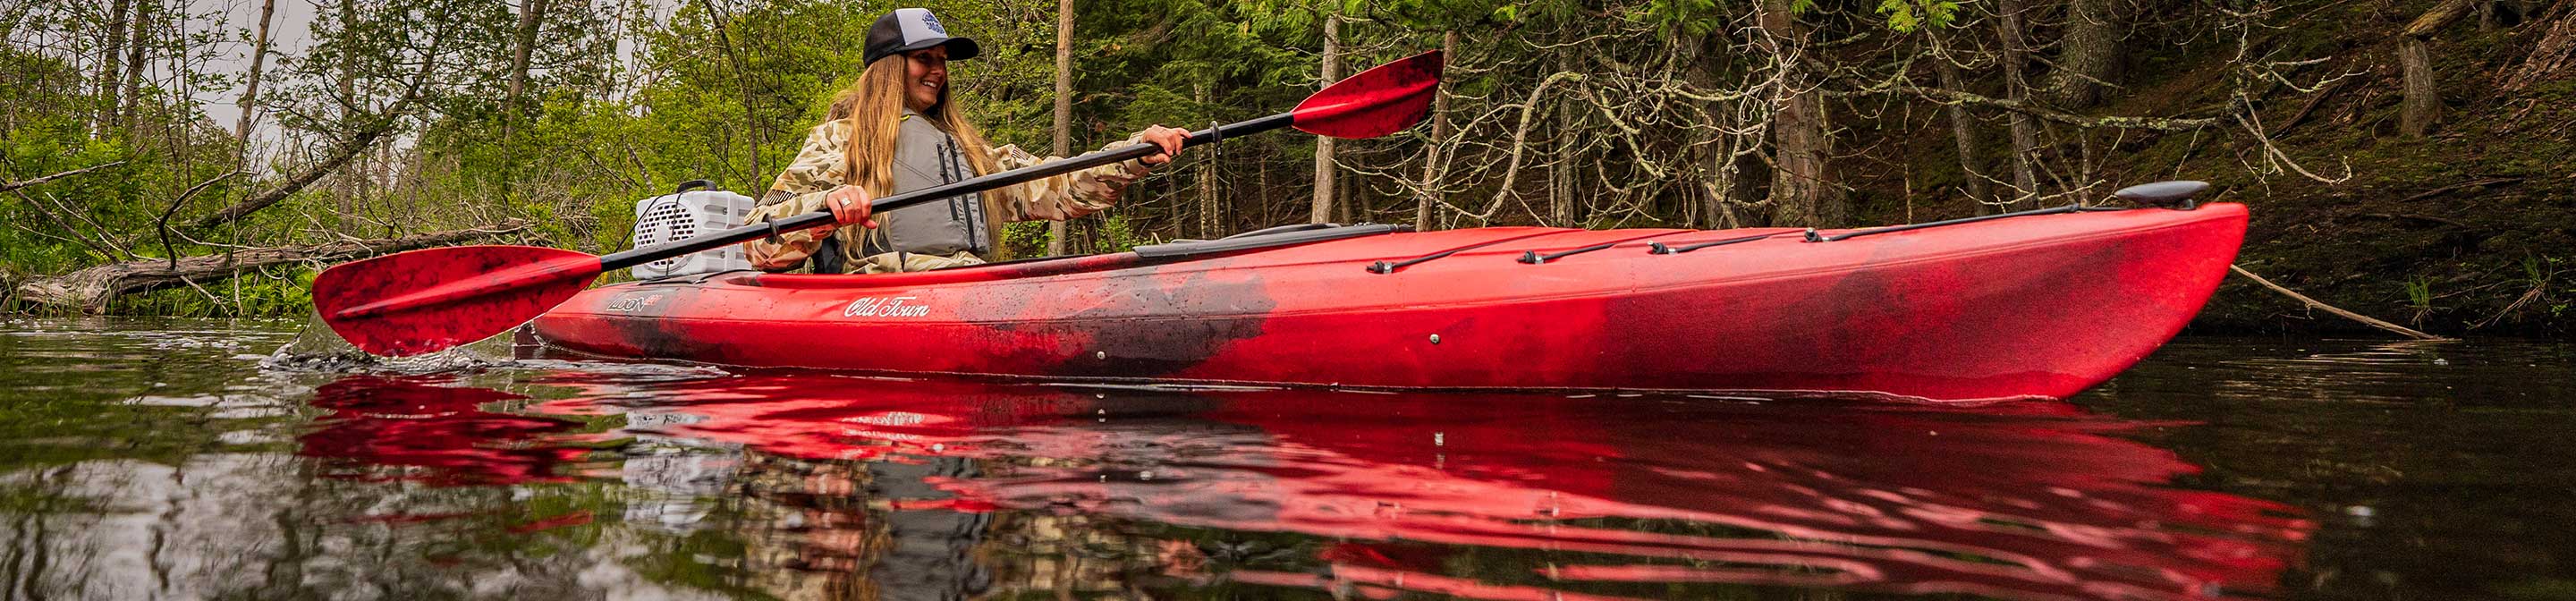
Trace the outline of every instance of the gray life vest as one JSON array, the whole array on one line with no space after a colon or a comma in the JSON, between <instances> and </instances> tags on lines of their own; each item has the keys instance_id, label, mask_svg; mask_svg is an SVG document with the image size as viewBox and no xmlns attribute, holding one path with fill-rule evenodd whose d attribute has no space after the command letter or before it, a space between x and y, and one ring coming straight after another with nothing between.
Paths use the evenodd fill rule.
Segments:
<instances>
[{"instance_id":1,"label":"gray life vest","mask_svg":"<svg viewBox=\"0 0 2576 601\"><path fill-rule=\"evenodd\" d=\"M987 218L980 194L964 194L875 215L880 228L869 234L860 257L890 252L917 253L945 256L964 251L987 256ZM893 191L898 194L968 179L977 175L956 140L919 114L906 109L901 121L893 164Z\"/></svg>"}]
</instances>

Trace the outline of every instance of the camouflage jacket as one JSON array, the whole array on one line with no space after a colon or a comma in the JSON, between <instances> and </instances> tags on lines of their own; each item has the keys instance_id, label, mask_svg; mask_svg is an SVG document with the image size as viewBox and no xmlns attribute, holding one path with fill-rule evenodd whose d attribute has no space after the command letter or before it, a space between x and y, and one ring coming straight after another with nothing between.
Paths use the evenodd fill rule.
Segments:
<instances>
[{"instance_id":1,"label":"camouflage jacket","mask_svg":"<svg viewBox=\"0 0 2576 601\"><path fill-rule=\"evenodd\" d=\"M1000 195L998 205L1005 221L1072 219L1114 206L1125 186L1147 174L1148 168L1139 161L1128 161L1045 178L985 193ZM774 181L770 192L747 217L746 223L757 223L822 210L827 193L841 185L847 174L845 151L850 127L845 120L834 119L812 128L796 158ZM753 266L770 272L797 269L822 247L822 240L810 231L783 233L775 241L764 239L746 243ZM834 231L845 264L854 268L865 263L866 229L847 225ZM1011 144L990 149L997 169L1010 170L1036 165L1058 157L1039 158ZM1104 150L1141 143L1141 136L1103 146ZM919 118L907 112L906 119Z\"/></svg>"}]
</instances>

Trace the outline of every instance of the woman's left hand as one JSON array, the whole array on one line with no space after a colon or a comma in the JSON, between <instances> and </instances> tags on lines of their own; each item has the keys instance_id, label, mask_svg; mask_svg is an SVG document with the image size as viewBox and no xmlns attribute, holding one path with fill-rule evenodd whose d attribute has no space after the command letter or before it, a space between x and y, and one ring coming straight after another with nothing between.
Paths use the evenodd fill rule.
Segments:
<instances>
[{"instance_id":1,"label":"woman's left hand","mask_svg":"<svg viewBox=\"0 0 2576 601\"><path fill-rule=\"evenodd\" d=\"M1172 161L1182 149L1184 141L1190 134L1185 130L1154 125L1141 132L1140 136L1144 142L1160 147L1164 152L1141 158L1142 162L1147 165L1160 165Z\"/></svg>"}]
</instances>

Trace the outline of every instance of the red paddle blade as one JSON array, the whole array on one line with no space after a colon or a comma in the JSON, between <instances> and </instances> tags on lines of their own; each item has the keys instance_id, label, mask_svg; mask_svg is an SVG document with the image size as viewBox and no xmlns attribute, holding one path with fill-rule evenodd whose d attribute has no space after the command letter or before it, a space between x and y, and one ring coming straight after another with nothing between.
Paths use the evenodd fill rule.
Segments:
<instances>
[{"instance_id":1,"label":"red paddle blade","mask_svg":"<svg viewBox=\"0 0 2576 601\"><path fill-rule=\"evenodd\" d=\"M575 251L523 246L460 246L409 251L335 266L319 274L313 284L313 304L333 331L363 351L382 356L403 356L437 351L499 334L526 322L582 291L601 270L600 258Z\"/></svg>"},{"instance_id":2,"label":"red paddle blade","mask_svg":"<svg viewBox=\"0 0 2576 601\"><path fill-rule=\"evenodd\" d=\"M1310 133L1341 138L1369 138L1392 134L1420 122L1428 115L1444 64L1443 53L1435 50L1381 65L1340 81L1311 96L1292 111L1294 128Z\"/></svg>"}]
</instances>

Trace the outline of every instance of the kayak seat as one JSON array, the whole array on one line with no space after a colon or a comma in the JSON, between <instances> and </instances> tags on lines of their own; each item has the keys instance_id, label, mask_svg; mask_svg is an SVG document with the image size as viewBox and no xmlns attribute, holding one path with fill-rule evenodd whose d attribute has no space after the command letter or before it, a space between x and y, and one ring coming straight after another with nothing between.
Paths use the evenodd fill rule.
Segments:
<instances>
[{"instance_id":1,"label":"kayak seat","mask_svg":"<svg viewBox=\"0 0 2576 601\"><path fill-rule=\"evenodd\" d=\"M728 270L681 274L648 279L639 279L633 283L639 286L676 285L693 285L702 284L720 276L743 274L757 274L762 272L751 269L732 269Z\"/></svg>"}]
</instances>

